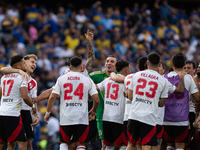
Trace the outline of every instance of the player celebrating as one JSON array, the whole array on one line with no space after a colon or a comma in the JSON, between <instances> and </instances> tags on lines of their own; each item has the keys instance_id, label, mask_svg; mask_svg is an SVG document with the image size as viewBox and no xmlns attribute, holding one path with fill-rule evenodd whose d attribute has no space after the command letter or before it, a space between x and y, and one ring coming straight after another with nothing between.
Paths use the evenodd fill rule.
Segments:
<instances>
[{"instance_id":1,"label":"player celebrating","mask_svg":"<svg viewBox=\"0 0 200 150\"><path fill-rule=\"evenodd\" d=\"M198 90L193 79L190 75L186 74L184 77L184 84L185 88L183 94L178 94L172 93L174 94L169 94L165 107L164 126L164 137L167 142L167 149L172 150L170 149L174 149L174 141L176 149L183 150L185 146L185 142L189 141L188 140L189 120L189 95L191 94L194 99L194 100L199 101L199 95ZM172 66L174 71L171 72L165 75L165 78L167 78L169 82L170 82L175 85L179 84L179 77L177 73L182 70L185 64L185 58L183 54L182 53L178 53L172 57Z\"/></svg>"},{"instance_id":2,"label":"player celebrating","mask_svg":"<svg viewBox=\"0 0 200 150\"><path fill-rule=\"evenodd\" d=\"M132 99L132 104L128 119L128 130L129 142L127 148L127 150L129 150L136 149L136 145L137 141L142 145L142 149L150 150L152 146L158 145L157 144L156 132L157 116L157 112L158 106L162 107L165 103L166 99L168 96L168 90L166 87L166 81L158 72L157 73L160 62L160 57L157 53L153 52L148 55L147 61L147 65L148 69L143 71L137 72L133 77L130 84L128 92L128 97L131 101Z\"/></svg>"},{"instance_id":3,"label":"player celebrating","mask_svg":"<svg viewBox=\"0 0 200 150\"><path fill-rule=\"evenodd\" d=\"M0 150L2 150L6 142L8 142L8 149L14 150L15 148L15 141L17 141L19 149L26 149L24 143L26 139L23 126L22 124L22 120L20 115L22 100L23 99L28 106L32 107L33 108L35 114L35 106L32 102L28 95L27 85L27 81L23 80L22 76L20 74L16 73L10 73L12 74L7 74L2 77L1 80L1 90L0 88L1 96L0 118ZM25 64L22 56L18 55L11 57L11 61L10 64L12 68L25 70Z\"/></svg>"},{"instance_id":4,"label":"player celebrating","mask_svg":"<svg viewBox=\"0 0 200 150\"><path fill-rule=\"evenodd\" d=\"M105 62L105 66L106 70L96 71L89 74L90 78L92 79L95 84L97 84L101 82L105 79L109 77L111 72L114 72L116 70L116 66L117 60L114 56L108 56ZM102 150L106 149L105 148L104 141L103 143L104 138L103 131L103 124L102 120L103 116L104 102L103 97L104 99L104 92L102 91L103 92L98 92L99 99L100 101L99 105L97 109L96 116L97 125L99 136L102 141Z\"/></svg>"},{"instance_id":5,"label":"player celebrating","mask_svg":"<svg viewBox=\"0 0 200 150\"><path fill-rule=\"evenodd\" d=\"M81 73L83 66L82 61L80 57L75 56L70 59L70 69L71 71L59 77L53 90L48 102L46 116L45 114L44 120L46 124L49 119L51 109L57 97L60 95L61 99L60 106L60 130L61 136L60 138L61 142L60 146L60 150L68 150L68 146L70 150L71 143L76 143L78 150L86 150L85 144L85 140L87 136L89 130L88 113L88 94L92 96L93 102L93 106L89 113L91 114L91 117L95 117L95 113L98 106L99 101L97 93L96 88L92 80ZM66 144L63 143L68 143Z\"/></svg>"},{"instance_id":6,"label":"player celebrating","mask_svg":"<svg viewBox=\"0 0 200 150\"><path fill-rule=\"evenodd\" d=\"M104 102L103 124L104 134L104 143L106 146L106 150L111 150L115 147L120 147L123 141L123 123L125 104L125 98L124 96L125 88L123 83L118 83L112 80L112 78L108 78L103 81L97 85L98 90L103 91L105 91ZM130 72L130 66L128 62L122 60L116 63L116 69L119 74L117 75L121 76L125 76L129 74ZM123 149L125 149L125 146L123 146Z\"/></svg>"},{"instance_id":7,"label":"player celebrating","mask_svg":"<svg viewBox=\"0 0 200 150\"><path fill-rule=\"evenodd\" d=\"M32 150L32 140L34 137L34 132L32 126L34 126L38 124L39 122L39 118L38 113L35 114L34 119L34 124L32 121L32 117L30 112L31 108L23 101L22 102L21 114L23 125L25 130L27 141L27 150ZM29 78L28 83L28 94L31 99L33 99L37 97L37 82L29 75L35 70L37 61L37 56L33 54L29 54L29 55L24 56L24 58L26 66L26 73L27 73ZM16 73L18 72L24 75L20 69L15 69L11 67L5 67L1 69L1 72L5 74L10 73Z\"/></svg>"}]
</instances>

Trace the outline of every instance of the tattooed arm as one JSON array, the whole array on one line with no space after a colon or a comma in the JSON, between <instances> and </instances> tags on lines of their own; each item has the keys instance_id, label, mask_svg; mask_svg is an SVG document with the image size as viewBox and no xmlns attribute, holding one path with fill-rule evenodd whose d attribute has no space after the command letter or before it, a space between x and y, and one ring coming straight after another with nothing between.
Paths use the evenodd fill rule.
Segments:
<instances>
[{"instance_id":1,"label":"tattooed arm","mask_svg":"<svg viewBox=\"0 0 200 150\"><path fill-rule=\"evenodd\" d=\"M92 63L94 62L95 58L94 50L93 43L93 33L89 31L89 29L88 29L86 34L85 32L85 36L88 42L88 47L87 45L88 53L86 65L86 69L88 72L88 73L92 72Z\"/></svg>"}]
</instances>

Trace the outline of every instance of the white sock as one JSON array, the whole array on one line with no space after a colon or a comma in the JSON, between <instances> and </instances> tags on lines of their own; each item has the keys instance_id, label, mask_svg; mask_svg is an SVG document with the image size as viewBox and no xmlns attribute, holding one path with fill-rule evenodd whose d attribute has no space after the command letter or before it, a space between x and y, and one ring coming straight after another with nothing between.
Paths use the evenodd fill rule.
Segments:
<instances>
[{"instance_id":1,"label":"white sock","mask_svg":"<svg viewBox=\"0 0 200 150\"><path fill-rule=\"evenodd\" d=\"M126 146L121 146L119 150L125 150L126 148Z\"/></svg>"},{"instance_id":2,"label":"white sock","mask_svg":"<svg viewBox=\"0 0 200 150\"><path fill-rule=\"evenodd\" d=\"M176 149L172 146L167 146L166 150L174 150Z\"/></svg>"},{"instance_id":3,"label":"white sock","mask_svg":"<svg viewBox=\"0 0 200 150\"><path fill-rule=\"evenodd\" d=\"M65 143L61 143L60 145L60 149L58 150L68 150L68 145Z\"/></svg>"},{"instance_id":4,"label":"white sock","mask_svg":"<svg viewBox=\"0 0 200 150\"><path fill-rule=\"evenodd\" d=\"M75 149L78 150L86 150L86 147L84 146L79 146Z\"/></svg>"},{"instance_id":5,"label":"white sock","mask_svg":"<svg viewBox=\"0 0 200 150\"><path fill-rule=\"evenodd\" d=\"M179 149L175 149L178 150L183 150L185 149L177 148Z\"/></svg>"},{"instance_id":6,"label":"white sock","mask_svg":"<svg viewBox=\"0 0 200 150\"><path fill-rule=\"evenodd\" d=\"M114 148L114 146L106 146L105 150L113 150Z\"/></svg>"}]
</instances>

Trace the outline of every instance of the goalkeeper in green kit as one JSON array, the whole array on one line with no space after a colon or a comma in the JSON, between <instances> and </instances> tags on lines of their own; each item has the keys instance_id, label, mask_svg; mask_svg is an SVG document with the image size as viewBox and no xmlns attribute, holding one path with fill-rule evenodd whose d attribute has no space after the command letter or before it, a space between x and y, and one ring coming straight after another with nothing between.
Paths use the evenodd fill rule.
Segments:
<instances>
[{"instance_id":1,"label":"goalkeeper in green kit","mask_svg":"<svg viewBox=\"0 0 200 150\"><path fill-rule=\"evenodd\" d=\"M111 72L115 72L116 68L117 59L113 56L108 56L105 63L105 68L107 69L100 71L96 71L89 74L90 78L94 81L95 84L97 84L101 82L108 77L109 77ZM100 102L98 107L96 111L96 115L97 127L100 139L101 139L102 143L102 150L105 150L104 140L103 129L103 124L102 119L103 115L104 101L104 92L98 92L98 94Z\"/></svg>"}]
</instances>

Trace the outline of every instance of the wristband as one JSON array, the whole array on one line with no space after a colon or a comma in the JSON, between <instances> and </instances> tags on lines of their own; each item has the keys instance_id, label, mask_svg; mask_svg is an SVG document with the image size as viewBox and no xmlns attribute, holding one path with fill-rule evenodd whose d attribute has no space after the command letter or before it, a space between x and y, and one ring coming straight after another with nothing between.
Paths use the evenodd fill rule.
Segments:
<instances>
[{"instance_id":1,"label":"wristband","mask_svg":"<svg viewBox=\"0 0 200 150\"><path fill-rule=\"evenodd\" d=\"M51 112L48 112L46 111L45 115L50 115Z\"/></svg>"},{"instance_id":2,"label":"wristband","mask_svg":"<svg viewBox=\"0 0 200 150\"><path fill-rule=\"evenodd\" d=\"M33 109L36 108L35 104L33 104L32 107Z\"/></svg>"}]
</instances>

